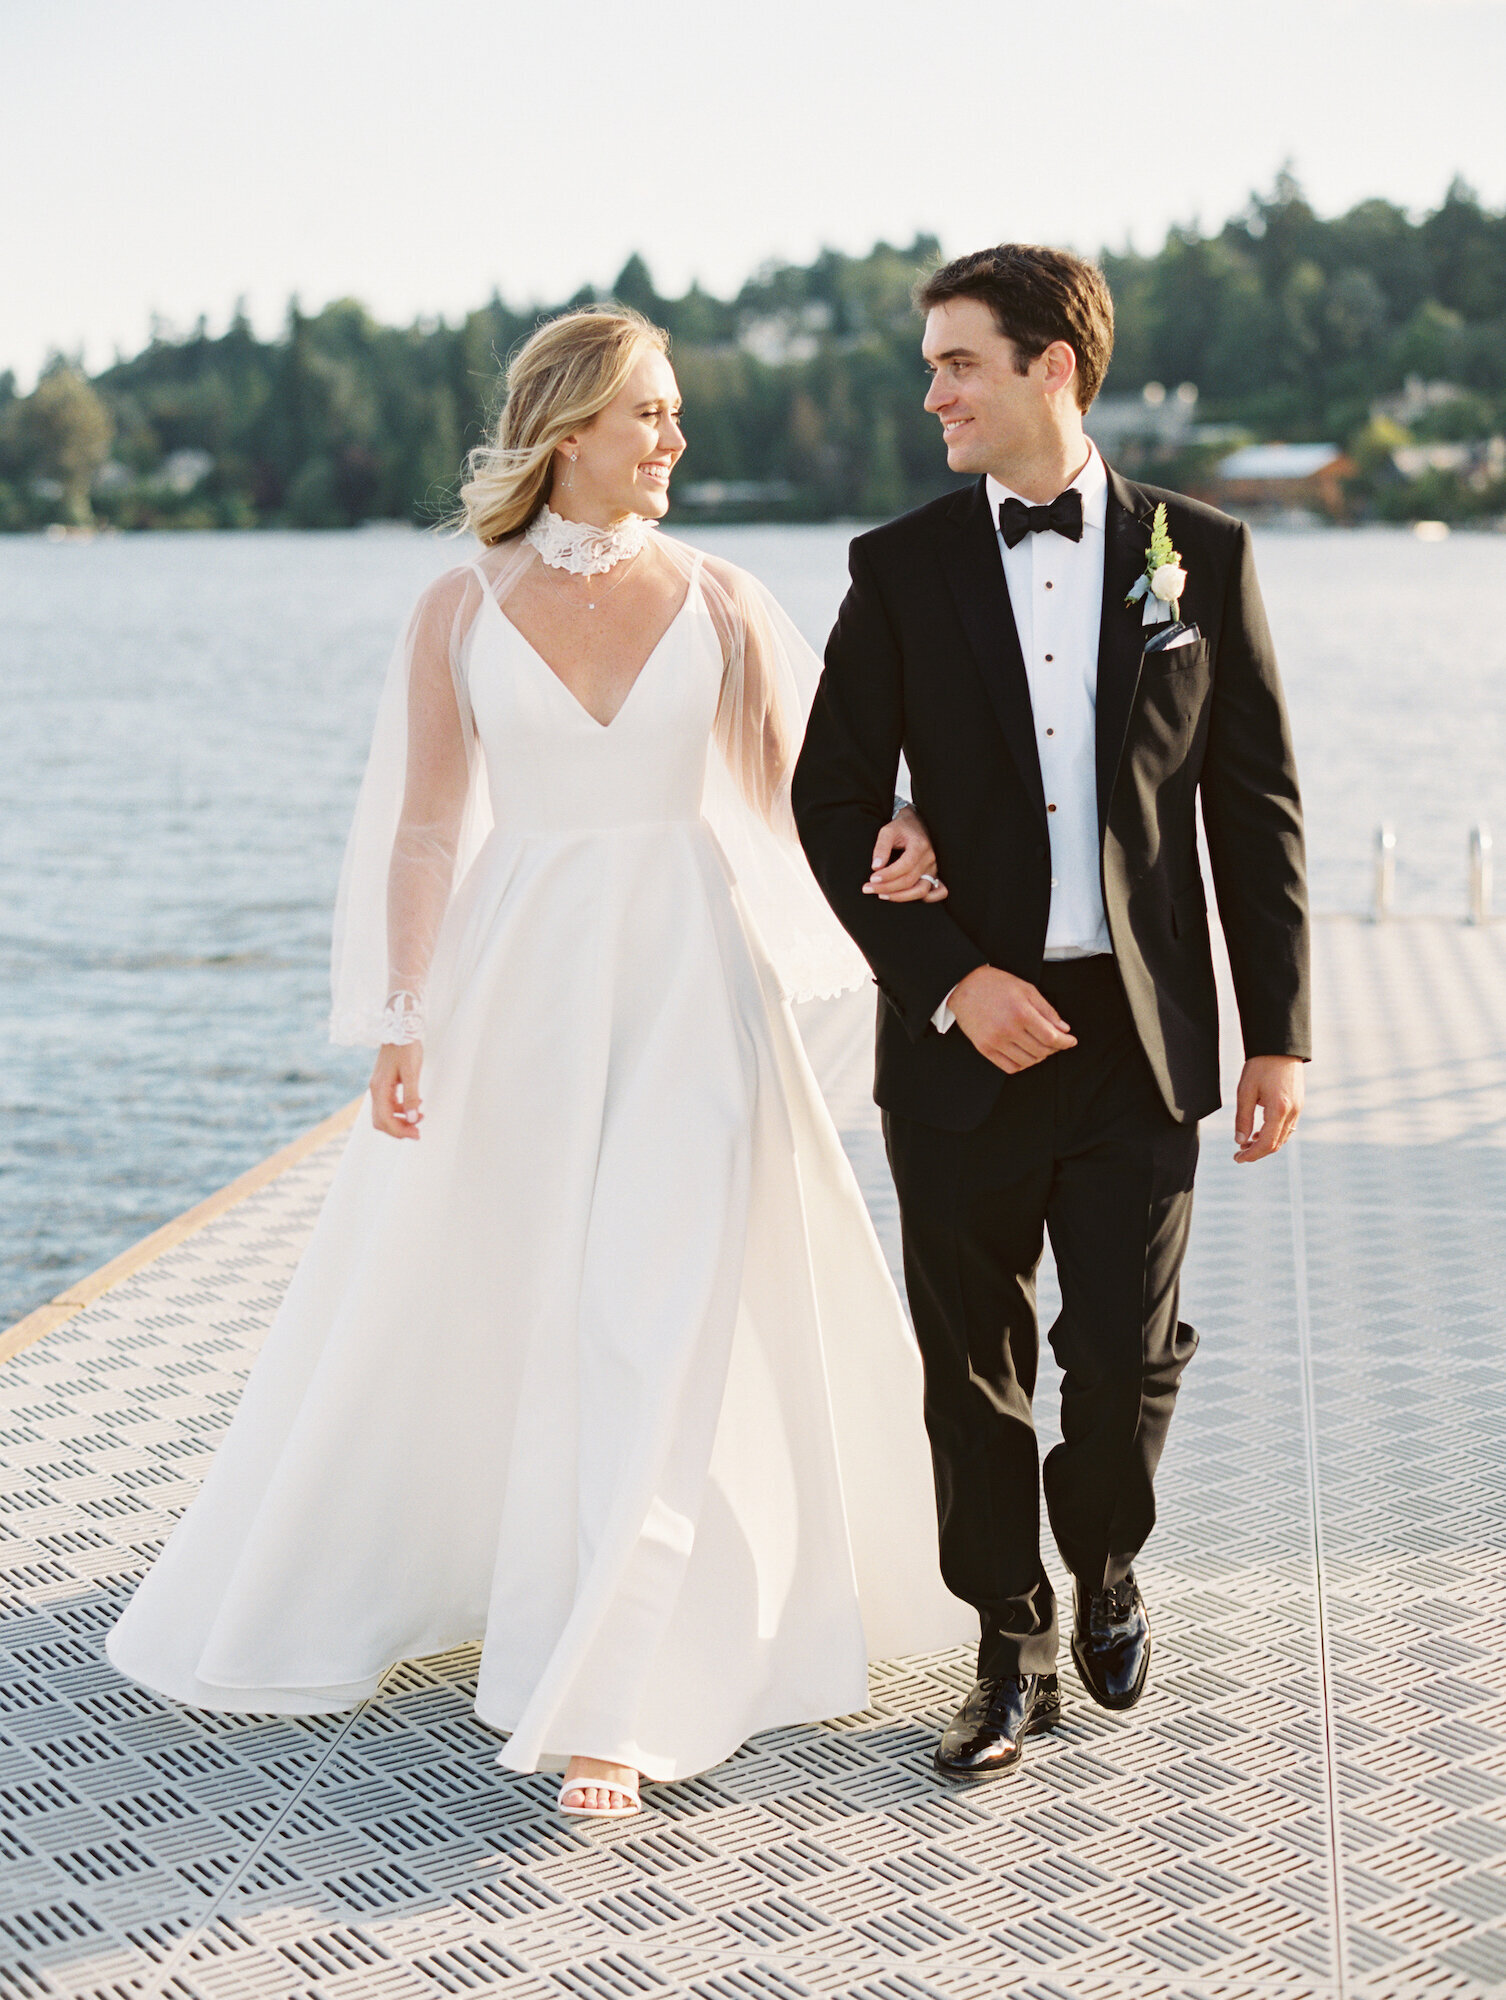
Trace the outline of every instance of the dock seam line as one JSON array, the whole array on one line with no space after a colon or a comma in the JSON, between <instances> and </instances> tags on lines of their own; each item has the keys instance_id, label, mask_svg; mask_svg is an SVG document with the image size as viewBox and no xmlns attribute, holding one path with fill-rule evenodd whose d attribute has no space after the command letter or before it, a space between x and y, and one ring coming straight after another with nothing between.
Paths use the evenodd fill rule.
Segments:
<instances>
[{"instance_id":1,"label":"dock seam line","mask_svg":"<svg viewBox=\"0 0 1506 2000\"><path fill-rule=\"evenodd\" d=\"M156 1983L141 1995L141 2000L164 2000L168 1989L188 1953L223 1911L244 1878L294 1809L300 1804L375 1697L371 1695L361 1701L330 1740L323 1755L248 1850L244 1858L201 1915L192 1922L164 1962Z\"/></svg>"},{"instance_id":2,"label":"dock seam line","mask_svg":"<svg viewBox=\"0 0 1506 2000\"><path fill-rule=\"evenodd\" d=\"M1293 1137L1288 1147L1288 1178L1294 1287L1304 1428L1304 1441L1309 1494L1325 1774L1328 1808L1331 1880L1333 1885L1334 1967L1338 2000L1347 2000L1349 1981L1338 1748L1333 1707L1332 1673L1323 1556L1323 1533L1309 1283L1305 1231L1305 1210L1299 1139Z\"/></svg>"}]
</instances>

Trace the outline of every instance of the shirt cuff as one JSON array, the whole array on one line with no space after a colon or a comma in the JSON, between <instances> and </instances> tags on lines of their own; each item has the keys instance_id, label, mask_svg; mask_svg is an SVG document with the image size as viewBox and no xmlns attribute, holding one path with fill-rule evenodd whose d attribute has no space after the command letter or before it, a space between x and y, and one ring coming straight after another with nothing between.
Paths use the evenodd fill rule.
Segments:
<instances>
[{"instance_id":1,"label":"shirt cuff","mask_svg":"<svg viewBox=\"0 0 1506 2000\"><path fill-rule=\"evenodd\" d=\"M955 1019L950 1006L951 997L956 990L955 985L934 1012L931 1018L938 1033L944 1034L954 1025Z\"/></svg>"}]
</instances>

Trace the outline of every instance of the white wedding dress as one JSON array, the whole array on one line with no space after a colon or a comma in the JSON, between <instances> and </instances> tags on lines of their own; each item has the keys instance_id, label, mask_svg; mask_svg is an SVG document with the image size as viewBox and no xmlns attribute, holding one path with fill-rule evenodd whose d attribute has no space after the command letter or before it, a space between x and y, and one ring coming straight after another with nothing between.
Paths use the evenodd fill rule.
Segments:
<instances>
[{"instance_id":1,"label":"white wedding dress","mask_svg":"<svg viewBox=\"0 0 1506 2000\"><path fill-rule=\"evenodd\" d=\"M422 1141L398 1143L358 1123L307 1249L203 1487L107 1641L119 1670L178 1701L211 1709L305 1714L351 1707L400 1659L480 1643L476 1712L508 1737L499 1761L517 1770L558 1769L572 1753L620 1762L662 1781L704 1770L759 1730L863 1708L867 1659L931 1650L976 1636L976 1615L942 1587L918 1358L871 1225L756 927L703 813L728 656L702 561L688 557L684 602L608 727L586 711L502 611L494 572L457 572L467 588L454 657L489 827L444 903L428 977Z\"/></svg>"}]
</instances>

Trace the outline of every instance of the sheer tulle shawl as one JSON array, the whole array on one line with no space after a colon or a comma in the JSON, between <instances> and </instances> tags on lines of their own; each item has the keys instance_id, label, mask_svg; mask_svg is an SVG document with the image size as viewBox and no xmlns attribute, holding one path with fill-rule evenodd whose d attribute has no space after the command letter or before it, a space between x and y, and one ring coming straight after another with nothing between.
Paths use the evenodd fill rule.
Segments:
<instances>
[{"instance_id":1,"label":"sheer tulle shawl","mask_svg":"<svg viewBox=\"0 0 1506 2000\"><path fill-rule=\"evenodd\" d=\"M467 685L468 646L485 590L500 608L540 558L522 538L513 538L446 573L423 594L395 648L380 696L371 750L343 863L333 926L331 1040L371 1045L405 1037L388 1004L401 993L419 1033L428 971L450 902L491 829L491 809ZM704 817L726 855L746 912L789 998L832 996L866 982L868 967L829 909L799 847L790 804L790 780L820 673L819 660L769 592L745 571L657 534L642 559L670 565L703 596L724 655L722 683L703 805Z\"/></svg>"}]
</instances>

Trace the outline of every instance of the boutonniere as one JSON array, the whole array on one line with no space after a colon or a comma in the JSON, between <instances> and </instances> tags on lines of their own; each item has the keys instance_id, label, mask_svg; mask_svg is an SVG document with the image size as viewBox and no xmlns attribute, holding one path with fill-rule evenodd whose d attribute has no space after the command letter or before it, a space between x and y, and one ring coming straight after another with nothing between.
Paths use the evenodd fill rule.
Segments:
<instances>
[{"instance_id":1,"label":"boutonniere","mask_svg":"<svg viewBox=\"0 0 1506 2000\"><path fill-rule=\"evenodd\" d=\"M1144 571L1127 594L1126 605L1132 605L1144 597L1145 603L1142 625L1161 624L1178 616L1177 606L1186 583L1186 573L1170 538L1165 504L1160 502L1155 509Z\"/></svg>"}]
</instances>

